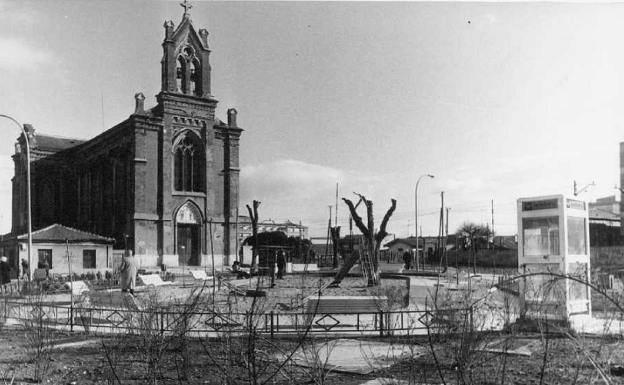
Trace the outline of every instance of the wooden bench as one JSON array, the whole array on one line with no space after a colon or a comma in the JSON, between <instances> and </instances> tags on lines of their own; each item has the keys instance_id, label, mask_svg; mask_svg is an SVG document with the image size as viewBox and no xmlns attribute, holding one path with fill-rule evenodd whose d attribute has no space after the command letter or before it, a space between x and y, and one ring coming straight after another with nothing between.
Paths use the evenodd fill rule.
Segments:
<instances>
[{"instance_id":1,"label":"wooden bench","mask_svg":"<svg viewBox=\"0 0 624 385\"><path fill-rule=\"evenodd\" d=\"M152 286L157 287L165 285L169 285L173 283L168 281L167 282L163 281L159 274L140 275L139 273L138 277L145 286Z\"/></svg>"},{"instance_id":2,"label":"wooden bench","mask_svg":"<svg viewBox=\"0 0 624 385\"><path fill-rule=\"evenodd\" d=\"M337 314L360 313L376 313L385 308L387 304L387 297L365 296L322 296L320 297L312 297L308 298L306 306L306 313L313 314Z\"/></svg>"},{"instance_id":3,"label":"wooden bench","mask_svg":"<svg viewBox=\"0 0 624 385\"><path fill-rule=\"evenodd\" d=\"M315 263L312 263L308 264L292 264L292 273L311 272L319 272L319 268L317 264Z\"/></svg>"},{"instance_id":4,"label":"wooden bench","mask_svg":"<svg viewBox=\"0 0 624 385\"><path fill-rule=\"evenodd\" d=\"M194 270L189 272L191 273L191 274L194 279L197 280L205 281L210 280L214 280L214 277L212 276L208 276L205 270Z\"/></svg>"}]
</instances>

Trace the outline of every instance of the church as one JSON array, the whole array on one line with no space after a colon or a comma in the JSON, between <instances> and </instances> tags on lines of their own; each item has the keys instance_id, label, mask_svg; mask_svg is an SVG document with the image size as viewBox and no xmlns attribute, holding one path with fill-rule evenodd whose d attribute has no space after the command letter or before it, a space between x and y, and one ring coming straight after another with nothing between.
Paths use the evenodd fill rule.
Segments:
<instances>
[{"instance_id":1,"label":"church","mask_svg":"<svg viewBox=\"0 0 624 385\"><path fill-rule=\"evenodd\" d=\"M211 68L207 29L196 29L191 19L189 5L185 0L182 21L176 26L171 20L164 23L163 55L161 62L161 89L152 108L146 108L144 94L136 93L134 112L124 121L87 141L39 134L32 126L24 125L31 152L32 227L33 232L55 224L114 240L114 250L131 249L143 259L143 266L204 266L223 263L228 264L235 254L235 219L239 185L239 142L243 129L237 125L237 110L228 109L226 122L215 116L217 101L211 92ZM12 237L18 242L27 231L26 139L23 134L18 139L14 156L15 174L12 180ZM33 249L33 263L37 262L37 251ZM21 244L19 258L23 256Z\"/></svg>"}]
</instances>

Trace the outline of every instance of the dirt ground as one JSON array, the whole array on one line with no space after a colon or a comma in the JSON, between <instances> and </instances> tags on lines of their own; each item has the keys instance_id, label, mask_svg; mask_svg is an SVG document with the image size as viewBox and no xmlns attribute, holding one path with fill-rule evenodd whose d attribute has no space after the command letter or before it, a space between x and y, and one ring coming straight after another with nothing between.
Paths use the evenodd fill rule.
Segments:
<instances>
[{"instance_id":1,"label":"dirt ground","mask_svg":"<svg viewBox=\"0 0 624 385\"><path fill-rule=\"evenodd\" d=\"M36 325L16 324L4 326L0 331L0 375L4 384L33 384L38 371L45 384L234 384L257 383L280 384L361 384L380 378L378 383L431 384L587 384L595 383L624 384L624 343L620 338L593 336L562 336L557 333L462 333L458 331L443 335L390 337L374 340L414 346L413 354L385 368L376 368L368 375L345 373L335 369L328 371L329 363L318 360L320 348L326 340L320 337L310 338L304 343L295 339L272 339L250 333L238 338L205 339L189 338L161 338L155 332L137 335L99 336L84 333L52 332L42 335ZM310 295L329 278L314 280L293 276L276 282L276 288L267 290L266 302L269 308L281 309L278 304L299 296ZM398 281L388 281L373 293L362 279L347 279L340 288L329 290L325 295L379 295L380 291L400 298L405 293L394 289ZM310 364L303 367L284 362L281 358L303 348L310 353ZM227 297L227 290L218 291L221 301Z\"/></svg>"}]
</instances>

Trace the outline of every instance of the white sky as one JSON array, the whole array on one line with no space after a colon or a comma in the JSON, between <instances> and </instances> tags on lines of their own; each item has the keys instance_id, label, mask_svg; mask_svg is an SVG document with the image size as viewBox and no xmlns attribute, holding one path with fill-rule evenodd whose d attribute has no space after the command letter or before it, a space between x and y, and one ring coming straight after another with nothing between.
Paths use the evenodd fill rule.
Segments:
<instances>
[{"instance_id":1,"label":"white sky","mask_svg":"<svg viewBox=\"0 0 624 385\"><path fill-rule=\"evenodd\" d=\"M244 128L241 147L241 214L253 199L261 200L260 219L288 219L308 225L312 236L326 236L330 205L334 205L337 182L340 196L355 199L354 190L373 200L378 224L394 197L399 203L387 229L401 237L414 232L414 185L419 176L429 172L437 177L422 179L418 189L419 223L426 235L437 235L441 192L445 192L445 205L451 207L449 231L454 232L462 222L491 223L491 200L497 234L516 234L516 198L573 192L574 179L582 187L595 181L580 197L589 200L614 194L619 180L619 142L624 141L624 98L621 75L624 71L624 4L520 3L324 2L221 2L193 1L191 13L194 26L210 31L212 93L220 101L217 113L224 120L228 107L238 109L238 124ZM179 24L183 12L177 1L0 1L0 113L34 125L37 132L88 139L127 118L133 112L135 92L146 94L146 107L153 106L160 87L160 65L165 19ZM19 131L12 122L0 118L0 232L10 232L12 155ZM348 210L339 202L338 221L348 233Z\"/></svg>"}]
</instances>

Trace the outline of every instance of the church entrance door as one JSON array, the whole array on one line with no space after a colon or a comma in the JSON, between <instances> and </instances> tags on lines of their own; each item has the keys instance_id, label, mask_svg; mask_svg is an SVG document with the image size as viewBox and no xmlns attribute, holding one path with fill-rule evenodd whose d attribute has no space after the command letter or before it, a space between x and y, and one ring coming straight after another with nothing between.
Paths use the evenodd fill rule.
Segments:
<instances>
[{"instance_id":1,"label":"church entrance door","mask_svg":"<svg viewBox=\"0 0 624 385\"><path fill-rule=\"evenodd\" d=\"M178 226L178 248L179 264L182 266L199 266L200 262L200 233L201 227L197 225L192 225L182 224Z\"/></svg>"},{"instance_id":2,"label":"church entrance door","mask_svg":"<svg viewBox=\"0 0 624 385\"><path fill-rule=\"evenodd\" d=\"M201 250L202 244L201 240L202 228L202 217L200 212L196 205L191 202L188 202L181 206L177 213L175 218L176 226L176 248L178 256L178 262L180 266L200 266L201 262Z\"/></svg>"}]
</instances>

